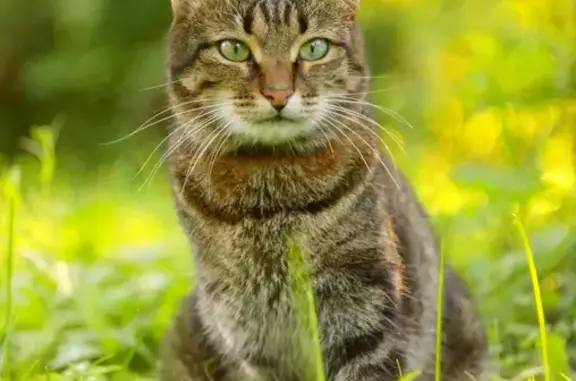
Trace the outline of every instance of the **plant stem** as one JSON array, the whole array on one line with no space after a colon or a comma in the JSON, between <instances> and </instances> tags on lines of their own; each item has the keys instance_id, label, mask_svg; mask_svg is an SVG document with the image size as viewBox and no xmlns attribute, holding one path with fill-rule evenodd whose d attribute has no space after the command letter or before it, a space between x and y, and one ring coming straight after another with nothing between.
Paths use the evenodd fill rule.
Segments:
<instances>
[{"instance_id":1,"label":"plant stem","mask_svg":"<svg viewBox=\"0 0 576 381\"><path fill-rule=\"evenodd\" d=\"M443 317L443 303L444 287L445 265L445 258L444 241L442 241L440 252L440 262L438 284L437 311L436 334L436 343L435 376L435 381L440 381L441 377L442 367L442 341L443 333L442 331L443 327L442 323Z\"/></svg>"},{"instance_id":2,"label":"plant stem","mask_svg":"<svg viewBox=\"0 0 576 381\"><path fill-rule=\"evenodd\" d=\"M13 269L15 225L15 218L16 200L14 194L8 194L8 217L7 240L5 264L6 272L6 284L5 293L6 307L4 311L4 318L5 326L4 328L5 338L3 354L3 366L2 372L8 379L11 371L11 350L9 330L12 324L12 307Z\"/></svg>"},{"instance_id":3,"label":"plant stem","mask_svg":"<svg viewBox=\"0 0 576 381\"><path fill-rule=\"evenodd\" d=\"M541 345L541 353L544 370L544 381L550 381L550 372L548 350L546 325L541 292L537 270L532 249L525 230L521 222L517 216L514 216L516 225L525 250L526 256L533 288L533 292L539 326L539 330Z\"/></svg>"}]
</instances>

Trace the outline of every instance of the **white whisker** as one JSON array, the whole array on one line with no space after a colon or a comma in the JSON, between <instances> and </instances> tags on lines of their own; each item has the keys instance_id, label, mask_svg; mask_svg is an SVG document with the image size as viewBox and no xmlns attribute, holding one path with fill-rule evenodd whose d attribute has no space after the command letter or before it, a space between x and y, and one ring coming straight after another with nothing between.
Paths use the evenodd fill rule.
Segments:
<instances>
[{"instance_id":1,"label":"white whisker","mask_svg":"<svg viewBox=\"0 0 576 381\"><path fill-rule=\"evenodd\" d=\"M205 146L199 153L194 155L193 159L191 160L191 164L187 169L184 182L182 186L182 193L186 188L187 183L190 177L194 172L197 165L216 138L218 138L225 130L219 125L215 132L214 132L206 139L209 139Z\"/></svg>"},{"instance_id":2,"label":"white whisker","mask_svg":"<svg viewBox=\"0 0 576 381\"><path fill-rule=\"evenodd\" d=\"M162 84L149 87L141 89L140 91L147 91L156 89L163 88L168 86L179 82L181 80L177 79L179 80L176 80L168 82Z\"/></svg>"},{"instance_id":3,"label":"white whisker","mask_svg":"<svg viewBox=\"0 0 576 381\"><path fill-rule=\"evenodd\" d=\"M400 185L382 158L380 153L372 147L372 145L367 142L363 137L351 128L339 120L334 118L329 118L333 121L338 123L344 128L359 138L376 156L376 157L382 165L398 189L400 189Z\"/></svg>"},{"instance_id":4,"label":"white whisker","mask_svg":"<svg viewBox=\"0 0 576 381\"><path fill-rule=\"evenodd\" d=\"M211 175L213 171L213 168L222 150L226 143L230 139L231 133L227 130L231 123L229 121L222 129L229 132L223 135L215 149L209 159L210 165L207 173L208 189L208 194L210 197L212 186Z\"/></svg>"},{"instance_id":5,"label":"white whisker","mask_svg":"<svg viewBox=\"0 0 576 381\"><path fill-rule=\"evenodd\" d=\"M386 133L398 146L404 155L408 158L408 156L401 143L396 136L395 136L383 126L378 123L372 119L364 115L353 110L333 105L329 105L328 108L333 112L354 122L358 123L361 121L354 117L357 116L377 127ZM368 128L360 123L361 126L365 128L378 138L392 158L394 159L392 152L383 138L372 130Z\"/></svg>"},{"instance_id":6,"label":"white whisker","mask_svg":"<svg viewBox=\"0 0 576 381\"><path fill-rule=\"evenodd\" d=\"M408 155L403 146L401 140L385 127L373 119L355 110L331 104L329 104L328 108L334 111L338 111L351 117L355 116L360 118L368 122L384 132L393 140L404 155L408 158ZM391 151L385 141L378 135L379 140L383 143L386 149L390 155L393 155ZM356 118L353 120L358 121Z\"/></svg>"},{"instance_id":7,"label":"white whisker","mask_svg":"<svg viewBox=\"0 0 576 381\"><path fill-rule=\"evenodd\" d=\"M391 117L397 121L402 123L408 127L414 129L413 125L409 123L406 119L393 110L374 104L365 100L357 100L349 98L345 96L335 95L337 96L329 96L328 99L343 103L352 104L363 105L372 107L382 112Z\"/></svg>"},{"instance_id":8,"label":"white whisker","mask_svg":"<svg viewBox=\"0 0 576 381\"><path fill-rule=\"evenodd\" d=\"M182 103L177 105L169 106L151 117L135 130L125 136L115 140L108 142L99 144L105 146L116 144L128 139L145 130L155 125L164 121L169 120L175 117L183 115L211 107L218 107L218 105L226 105L223 103L217 104L200 107L187 110L177 113L172 112L179 107L180 107L196 103L204 102L206 99L198 99ZM154 121L154 119L166 113L171 113L170 115L159 120Z\"/></svg>"},{"instance_id":9,"label":"white whisker","mask_svg":"<svg viewBox=\"0 0 576 381\"><path fill-rule=\"evenodd\" d=\"M166 136L155 148L148 157L140 169L135 175L134 177L138 176L150 161L152 157L163 144L172 137L175 133L179 132L185 128L189 127L191 125L197 120L204 117L217 113L220 110L211 110L211 111L203 113L197 116L191 120L177 127ZM168 150L168 152L163 155L161 159L169 155L172 151ZM194 133L197 133L205 127L198 128L200 129L195 129Z\"/></svg>"},{"instance_id":10,"label":"white whisker","mask_svg":"<svg viewBox=\"0 0 576 381\"><path fill-rule=\"evenodd\" d=\"M185 143L190 141L191 138L197 135L202 131L209 127L211 123L218 119L220 116L216 115L212 116L191 131L186 131L186 128L190 126L194 121L189 121L182 125L177 128L181 130L185 130L183 136L179 138L175 145L166 151L158 161L140 188L141 189L152 181L158 171L167 158L172 154ZM216 114L218 110L213 111L203 115L204 117L210 115Z\"/></svg>"},{"instance_id":11,"label":"white whisker","mask_svg":"<svg viewBox=\"0 0 576 381\"><path fill-rule=\"evenodd\" d=\"M368 171L371 169L363 154L350 137L342 131L335 125L331 122L334 121L338 121L335 119L331 118L328 116L326 116L325 121L329 123L335 130L337 132L338 132L350 143L360 156L361 159L365 165Z\"/></svg>"}]
</instances>

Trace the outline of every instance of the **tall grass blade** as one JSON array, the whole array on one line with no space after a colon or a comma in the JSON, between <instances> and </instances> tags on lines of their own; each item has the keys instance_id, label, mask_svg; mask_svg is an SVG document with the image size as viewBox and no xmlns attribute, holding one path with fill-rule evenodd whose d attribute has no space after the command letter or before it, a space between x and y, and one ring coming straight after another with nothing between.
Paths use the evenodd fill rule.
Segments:
<instances>
[{"instance_id":1,"label":"tall grass blade","mask_svg":"<svg viewBox=\"0 0 576 381\"><path fill-rule=\"evenodd\" d=\"M442 370L442 341L443 333L442 335L443 305L444 288L445 266L445 244L442 240L440 252L440 260L438 282L437 314L436 331L436 347L435 370L435 380L440 381Z\"/></svg>"},{"instance_id":2,"label":"tall grass blade","mask_svg":"<svg viewBox=\"0 0 576 381\"><path fill-rule=\"evenodd\" d=\"M307 256L300 244L293 240L288 239L288 265L292 291L295 303L295 313L298 314L297 318L300 324L304 326L308 334L306 338L303 338L303 345L311 345L313 350L314 364L313 375L305 380L325 381L324 367L321 347L320 342L320 336L315 304L309 264ZM310 370L304 369L306 376L308 376ZM304 347L304 352L308 352Z\"/></svg>"},{"instance_id":3,"label":"tall grass blade","mask_svg":"<svg viewBox=\"0 0 576 381\"><path fill-rule=\"evenodd\" d=\"M550 373L549 358L547 336L546 324L541 292L538 275L535 263L534 256L530 243L523 225L517 216L514 214L514 221L521 239L525 252L531 279L539 327L539 331L541 346L542 363L544 370L544 381L551 381Z\"/></svg>"},{"instance_id":4,"label":"tall grass blade","mask_svg":"<svg viewBox=\"0 0 576 381\"><path fill-rule=\"evenodd\" d=\"M12 298L13 292L14 247L16 211L16 207L18 199L18 192L20 175L19 170L16 168L9 173L4 182L3 189L8 205L8 221L6 234L5 265L5 296L6 304L3 317L4 323L3 329L5 340L3 344L3 348L0 371L8 380L10 378L11 368L11 354L10 331L12 326L13 304Z\"/></svg>"}]
</instances>

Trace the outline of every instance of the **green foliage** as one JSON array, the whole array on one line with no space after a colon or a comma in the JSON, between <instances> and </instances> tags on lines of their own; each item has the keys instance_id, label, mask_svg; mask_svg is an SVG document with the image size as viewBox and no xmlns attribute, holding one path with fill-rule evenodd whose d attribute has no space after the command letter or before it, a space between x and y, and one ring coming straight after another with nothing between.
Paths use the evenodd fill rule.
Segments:
<instances>
[{"instance_id":1,"label":"green foliage","mask_svg":"<svg viewBox=\"0 0 576 381\"><path fill-rule=\"evenodd\" d=\"M320 336L314 298L312 281L310 274L309 259L303 244L297 241L293 236L288 239L288 249L287 264L289 271L291 287L298 323L304 327L304 331L307 332L307 337L302 338L302 351L311 351L310 357L306 356L305 357L312 359L312 364L302 364L302 373L306 375L305 380L316 381L325 381L324 367L320 343ZM312 371L312 375L307 373Z\"/></svg>"},{"instance_id":2,"label":"green foliage","mask_svg":"<svg viewBox=\"0 0 576 381\"><path fill-rule=\"evenodd\" d=\"M150 187L138 192L144 180L136 175L157 142L163 124L155 124L165 113L152 120L134 136L111 145L100 145L137 129L163 101L164 36L169 23L169 1L140 0L137 6L129 2L96 0L54 1L0 1L0 152L18 153L19 172L11 170L8 159L0 157L0 256L2 283L0 295L2 380L152 380L159 343L179 299L193 283L193 268L188 247L178 226L164 175L152 176ZM572 0L494 0L476 1L402 0L362 0L361 12L373 75L371 97L379 121L387 130L382 137L427 207L440 236L445 239L447 258L471 284L490 334L492 356L503 379L541 379L545 368L550 379L575 380L576 356L576 147L576 3ZM512 214L522 221L526 235L520 239ZM157 150L148 163L153 168L159 157ZM535 303L533 288L538 284L541 294ZM530 272L526 259L529 253L534 263ZM547 365L542 363L541 353L548 353ZM144 178L151 169L145 165Z\"/></svg>"}]
</instances>

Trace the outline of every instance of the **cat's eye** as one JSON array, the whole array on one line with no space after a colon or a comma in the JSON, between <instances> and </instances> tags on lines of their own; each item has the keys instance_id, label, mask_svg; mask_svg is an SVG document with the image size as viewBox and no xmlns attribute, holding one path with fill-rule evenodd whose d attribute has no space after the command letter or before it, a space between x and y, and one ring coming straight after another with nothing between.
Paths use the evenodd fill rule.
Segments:
<instances>
[{"instance_id":1,"label":"cat's eye","mask_svg":"<svg viewBox=\"0 0 576 381\"><path fill-rule=\"evenodd\" d=\"M301 60L310 61L316 61L321 59L325 57L329 50L330 46L329 42L325 39L318 38L310 40L303 44L301 48L300 47L299 57Z\"/></svg>"},{"instance_id":2,"label":"cat's eye","mask_svg":"<svg viewBox=\"0 0 576 381\"><path fill-rule=\"evenodd\" d=\"M221 55L228 60L236 62L244 62L248 60L251 55L250 50L247 45L242 42L238 40L223 40L218 44L218 48Z\"/></svg>"}]
</instances>

